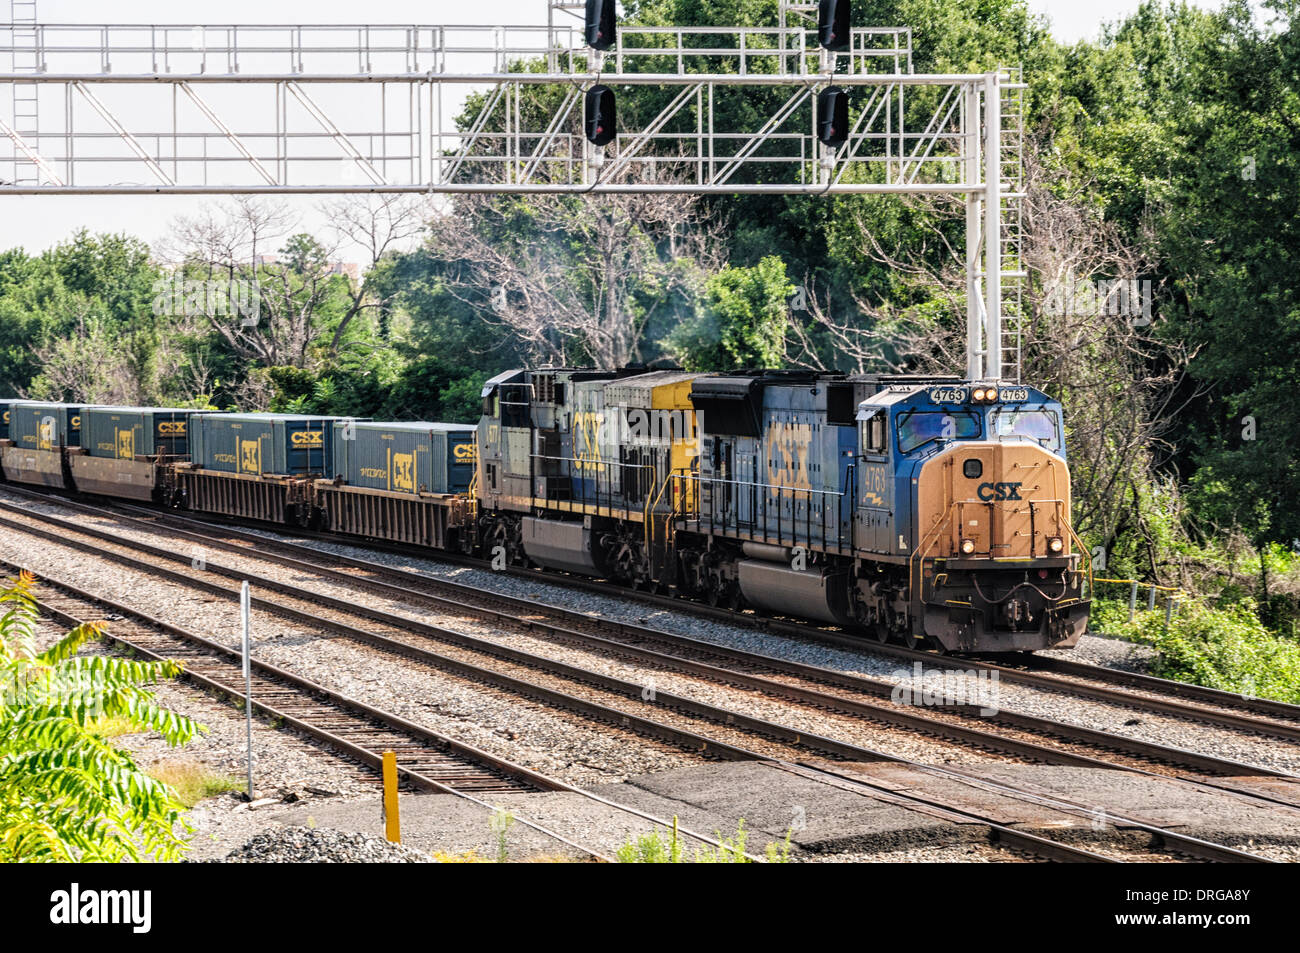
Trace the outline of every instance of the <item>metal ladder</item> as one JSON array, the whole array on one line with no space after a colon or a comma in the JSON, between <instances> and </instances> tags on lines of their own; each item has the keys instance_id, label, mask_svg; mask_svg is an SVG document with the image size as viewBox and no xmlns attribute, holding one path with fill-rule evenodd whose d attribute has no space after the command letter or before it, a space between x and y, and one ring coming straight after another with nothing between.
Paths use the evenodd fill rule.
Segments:
<instances>
[{"instance_id":1,"label":"metal ladder","mask_svg":"<svg viewBox=\"0 0 1300 953\"><path fill-rule=\"evenodd\" d=\"M1003 378L1019 383L1022 379L1025 288L1028 277L1023 256L1023 197L1025 185L1024 145L1025 96L1022 67L1000 67L1001 113L1000 141L1003 203L1001 221L999 278L1002 290L1002 356Z\"/></svg>"},{"instance_id":2,"label":"metal ladder","mask_svg":"<svg viewBox=\"0 0 1300 953\"><path fill-rule=\"evenodd\" d=\"M16 73L38 73L41 67L37 43L37 21L36 0L10 0L10 20L8 28L12 44L12 71ZM13 82L11 86L12 108L12 125L14 132L30 146L39 152L39 134L38 85L33 82ZM15 146L10 181L17 185L39 185L41 171L35 164L27 160Z\"/></svg>"}]
</instances>

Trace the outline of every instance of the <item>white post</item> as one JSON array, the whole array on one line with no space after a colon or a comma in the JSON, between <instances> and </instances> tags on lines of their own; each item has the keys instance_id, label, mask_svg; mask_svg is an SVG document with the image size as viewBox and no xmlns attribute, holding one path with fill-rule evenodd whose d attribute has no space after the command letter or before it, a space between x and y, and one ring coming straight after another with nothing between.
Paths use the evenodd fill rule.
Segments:
<instances>
[{"instance_id":1,"label":"white post","mask_svg":"<svg viewBox=\"0 0 1300 953\"><path fill-rule=\"evenodd\" d=\"M973 81L966 86L964 118L965 123L964 138L965 159L963 165L964 182L973 189L966 194L967 342L967 379L973 383L983 377L982 334L983 314L980 279L980 194L974 188L978 186L980 173L980 89Z\"/></svg>"},{"instance_id":2,"label":"white post","mask_svg":"<svg viewBox=\"0 0 1300 953\"><path fill-rule=\"evenodd\" d=\"M999 74L995 71L985 75L985 262L984 277L986 302L985 309L985 379L996 382L1002 379L1001 292L1001 187L1000 139L1001 121Z\"/></svg>"},{"instance_id":3,"label":"white post","mask_svg":"<svg viewBox=\"0 0 1300 953\"><path fill-rule=\"evenodd\" d=\"M246 692L245 699L247 747L247 776L248 796L250 803L254 796L252 768L252 708L251 685L251 603L249 582L244 581L241 586L240 601L242 624L242 661Z\"/></svg>"}]
</instances>

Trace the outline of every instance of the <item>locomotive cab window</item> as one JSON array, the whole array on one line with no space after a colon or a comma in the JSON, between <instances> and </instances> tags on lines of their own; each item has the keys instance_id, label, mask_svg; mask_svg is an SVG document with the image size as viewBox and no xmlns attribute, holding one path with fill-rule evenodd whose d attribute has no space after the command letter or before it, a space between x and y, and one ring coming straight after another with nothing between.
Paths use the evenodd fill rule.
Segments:
<instances>
[{"instance_id":1,"label":"locomotive cab window","mask_svg":"<svg viewBox=\"0 0 1300 953\"><path fill-rule=\"evenodd\" d=\"M879 410L863 411L864 416L859 416L860 446L862 451L869 454L883 454L887 452L887 429L885 424L886 416L884 412Z\"/></svg>"},{"instance_id":2,"label":"locomotive cab window","mask_svg":"<svg viewBox=\"0 0 1300 953\"><path fill-rule=\"evenodd\" d=\"M909 453L933 442L979 438L982 431L981 422L978 414L968 411L939 412L935 411L908 411L899 416L897 424L898 448L901 453Z\"/></svg>"},{"instance_id":3,"label":"locomotive cab window","mask_svg":"<svg viewBox=\"0 0 1300 953\"><path fill-rule=\"evenodd\" d=\"M1041 446L1058 453L1061 447L1060 429L1057 415L1054 411L1040 410L994 409L991 415L991 428L993 435L1000 439L1021 437L1037 441Z\"/></svg>"}]
</instances>

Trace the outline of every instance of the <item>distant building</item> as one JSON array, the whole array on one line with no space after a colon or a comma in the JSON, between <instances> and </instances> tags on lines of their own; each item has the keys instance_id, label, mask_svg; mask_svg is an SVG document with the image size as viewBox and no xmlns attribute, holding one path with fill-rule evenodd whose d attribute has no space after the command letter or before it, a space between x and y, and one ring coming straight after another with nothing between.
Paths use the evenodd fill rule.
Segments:
<instances>
[{"instance_id":1,"label":"distant building","mask_svg":"<svg viewBox=\"0 0 1300 953\"><path fill-rule=\"evenodd\" d=\"M329 261L324 264L324 275L346 275L351 281L356 282L360 280L361 267L359 264L339 261ZM281 264L281 260L278 255L270 254L261 254L253 256L252 262L253 266L265 266Z\"/></svg>"}]
</instances>

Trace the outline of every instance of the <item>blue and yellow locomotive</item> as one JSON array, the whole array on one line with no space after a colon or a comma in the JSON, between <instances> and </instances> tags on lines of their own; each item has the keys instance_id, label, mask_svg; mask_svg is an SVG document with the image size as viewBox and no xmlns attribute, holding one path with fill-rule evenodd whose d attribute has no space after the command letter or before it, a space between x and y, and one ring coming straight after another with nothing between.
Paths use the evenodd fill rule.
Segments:
<instances>
[{"instance_id":1,"label":"blue and yellow locomotive","mask_svg":"<svg viewBox=\"0 0 1300 953\"><path fill-rule=\"evenodd\" d=\"M633 585L671 589L709 602L813 619L866 631L876 638L955 651L1009 652L1072 646L1085 629L1089 611L1087 559L1070 526L1070 488L1060 404L1031 387L944 379L782 372L712 375L630 368L619 372L564 369L507 372L485 386L477 486L479 537L486 550L549 567L617 579Z\"/></svg>"}]
</instances>

